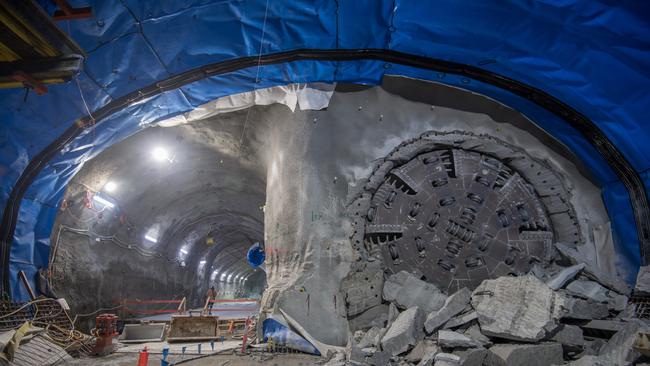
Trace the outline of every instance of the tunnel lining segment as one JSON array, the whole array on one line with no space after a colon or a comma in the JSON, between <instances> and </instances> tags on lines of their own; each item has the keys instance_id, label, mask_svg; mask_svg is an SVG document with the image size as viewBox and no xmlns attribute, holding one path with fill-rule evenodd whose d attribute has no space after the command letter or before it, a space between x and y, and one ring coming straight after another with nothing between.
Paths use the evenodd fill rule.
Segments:
<instances>
[{"instance_id":1,"label":"tunnel lining segment","mask_svg":"<svg viewBox=\"0 0 650 366\"><path fill-rule=\"evenodd\" d=\"M9 264L11 247L16 226L21 201L27 189L39 173L54 156L83 132L112 114L134 104L165 92L205 78L255 66L278 64L297 61L329 61L340 62L366 60L372 60L463 76L496 86L533 103L551 112L580 132L600 154L616 174L627 189L633 210L641 254L642 262L646 264L650 256L650 209L645 188L641 179L630 163L599 128L584 115L559 100L537 88L474 66L382 49L332 50L321 50L307 49L250 57L220 62L193 69L123 96L94 111L91 116L82 117L46 148L35 156L21 174L11 192L4 211L2 224L0 228L0 242L2 246L2 261L4 268L2 286L4 291L8 291L10 287Z\"/></svg>"}]
</instances>

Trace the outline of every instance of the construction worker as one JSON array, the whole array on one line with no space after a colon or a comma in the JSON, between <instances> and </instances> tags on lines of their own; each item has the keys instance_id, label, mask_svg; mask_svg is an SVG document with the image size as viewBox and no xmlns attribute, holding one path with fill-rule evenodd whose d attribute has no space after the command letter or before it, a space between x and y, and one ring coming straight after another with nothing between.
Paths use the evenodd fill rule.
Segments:
<instances>
[{"instance_id":1,"label":"construction worker","mask_svg":"<svg viewBox=\"0 0 650 366\"><path fill-rule=\"evenodd\" d=\"M214 300L216 297L216 291L213 285L207 292L207 298L209 310L209 315L211 315L212 308L214 303L211 301Z\"/></svg>"}]
</instances>

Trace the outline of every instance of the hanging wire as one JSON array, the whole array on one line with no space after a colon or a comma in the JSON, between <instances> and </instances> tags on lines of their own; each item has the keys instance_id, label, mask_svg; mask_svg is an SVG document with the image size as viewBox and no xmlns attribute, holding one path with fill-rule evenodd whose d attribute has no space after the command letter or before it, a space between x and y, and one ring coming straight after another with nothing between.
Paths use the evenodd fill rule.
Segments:
<instances>
[{"instance_id":1,"label":"hanging wire","mask_svg":"<svg viewBox=\"0 0 650 366\"><path fill-rule=\"evenodd\" d=\"M253 100L255 97L255 93L259 79L262 52L265 34L265 30L267 21L269 2L269 0L266 0L265 11L259 49L255 80L254 81L253 92ZM247 109L247 111L240 139L239 150L241 155L242 152L243 142L247 125L249 119L252 106Z\"/></svg>"}]
</instances>

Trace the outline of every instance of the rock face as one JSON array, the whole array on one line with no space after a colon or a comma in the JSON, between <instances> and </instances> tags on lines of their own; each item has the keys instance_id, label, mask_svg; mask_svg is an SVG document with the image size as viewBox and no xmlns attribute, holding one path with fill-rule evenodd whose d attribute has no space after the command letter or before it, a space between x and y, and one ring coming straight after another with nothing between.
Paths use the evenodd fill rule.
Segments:
<instances>
[{"instance_id":1,"label":"rock face","mask_svg":"<svg viewBox=\"0 0 650 366\"><path fill-rule=\"evenodd\" d=\"M460 333L444 330L440 330L438 333L438 345L443 347L450 348L455 348L459 347L464 348L473 348L480 347L481 343L466 336Z\"/></svg>"},{"instance_id":2,"label":"rock face","mask_svg":"<svg viewBox=\"0 0 650 366\"><path fill-rule=\"evenodd\" d=\"M559 365L563 363L563 351L562 346L558 343L543 343L541 344L498 344L490 348L483 362L484 366L538 366Z\"/></svg>"},{"instance_id":3,"label":"rock face","mask_svg":"<svg viewBox=\"0 0 650 366\"><path fill-rule=\"evenodd\" d=\"M635 289L635 293L648 295L650 292L650 265L646 266L643 266L639 269L636 281Z\"/></svg>"},{"instance_id":4,"label":"rock face","mask_svg":"<svg viewBox=\"0 0 650 366\"><path fill-rule=\"evenodd\" d=\"M574 278L579 272L585 268L584 262L579 264L575 265L566 268L562 270L554 276L548 281L545 283L553 290L557 290L563 287L568 282Z\"/></svg>"},{"instance_id":5,"label":"rock face","mask_svg":"<svg viewBox=\"0 0 650 366\"><path fill-rule=\"evenodd\" d=\"M468 288L463 288L447 298L443 306L440 310L430 313L425 322L425 328L427 333L431 333L440 328L443 324L456 315L463 311L469 302L471 297L471 293Z\"/></svg>"},{"instance_id":6,"label":"rock face","mask_svg":"<svg viewBox=\"0 0 650 366\"><path fill-rule=\"evenodd\" d=\"M413 307L401 313L397 317L381 340L381 345L383 350L388 352L392 355L397 355L407 351L410 346L416 345L418 341L422 339L423 333L424 313L417 307Z\"/></svg>"},{"instance_id":7,"label":"rock face","mask_svg":"<svg viewBox=\"0 0 650 366\"><path fill-rule=\"evenodd\" d=\"M401 271L388 278L384 284L382 296L385 300L393 302L399 307L403 309L409 308L416 306L426 313L428 313L439 310L444 304L447 297L433 284L423 281L409 273L405 271Z\"/></svg>"},{"instance_id":8,"label":"rock face","mask_svg":"<svg viewBox=\"0 0 650 366\"><path fill-rule=\"evenodd\" d=\"M557 326L557 319L560 315L559 308L564 302L564 298L551 290L548 286L532 275L518 277L503 277L492 280L485 280L472 294L472 305L476 311L483 334L512 340L534 342L541 340L547 332L554 330Z\"/></svg>"}]
</instances>

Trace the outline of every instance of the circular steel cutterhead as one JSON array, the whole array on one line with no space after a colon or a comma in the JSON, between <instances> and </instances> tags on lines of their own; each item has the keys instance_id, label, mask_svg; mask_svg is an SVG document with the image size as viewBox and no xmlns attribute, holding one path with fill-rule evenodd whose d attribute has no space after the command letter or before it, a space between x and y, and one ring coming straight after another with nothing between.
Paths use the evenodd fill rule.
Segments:
<instances>
[{"instance_id":1,"label":"circular steel cutterhead","mask_svg":"<svg viewBox=\"0 0 650 366\"><path fill-rule=\"evenodd\" d=\"M484 279L528 272L534 263L547 260L553 240L553 231L545 209L531 185L505 163L493 157L476 152L458 149L445 149L422 154L390 172L374 194L366 214L365 247L379 246L388 271L394 273L404 270L415 273L449 293L463 287L476 288Z\"/></svg>"}]
</instances>

